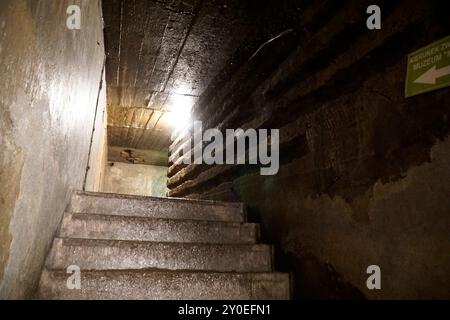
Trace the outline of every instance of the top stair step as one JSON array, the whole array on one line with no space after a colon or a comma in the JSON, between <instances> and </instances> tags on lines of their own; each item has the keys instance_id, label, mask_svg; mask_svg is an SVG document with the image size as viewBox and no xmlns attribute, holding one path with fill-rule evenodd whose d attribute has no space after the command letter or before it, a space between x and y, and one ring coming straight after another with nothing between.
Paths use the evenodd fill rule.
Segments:
<instances>
[{"instance_id":1,"label":"top stair step","mask_svg":"<svg viewBox=\"0 0 450 320\"><path fill-rule=\"evenodd\" d=\"M232 203L212 201L186 199L155 197L151 197L128 195L86 192L77 191L72 196L70 208L70 212L116 215L135 216L157 218L198 220L236 222L245 222L245 206L241 203Z\"/></svg>"}]
</instances>

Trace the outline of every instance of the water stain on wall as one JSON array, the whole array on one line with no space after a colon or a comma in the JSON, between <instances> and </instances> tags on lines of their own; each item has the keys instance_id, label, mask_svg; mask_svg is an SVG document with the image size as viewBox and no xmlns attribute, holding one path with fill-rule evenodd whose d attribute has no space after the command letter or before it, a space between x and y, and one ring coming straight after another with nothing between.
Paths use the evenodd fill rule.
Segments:
<instances>
[{"instance_id":1,"label":"water stain on wall","mask_svg":"<svg viewBox=\"0 0 450 320\"><path fill-rule=\"evenodd\" d=\"M0 150L0 184L2 187L0 190L0 280L3 276L3 272L9 257L9 251L12 238L9 229L11 218L20 189L20 178L24 159L23 158L22 150L13 144L10 137L11 123L7 109L1 108L0 119Z\"/></svg>"},{"instance_id":2,"label":"water stain on wall","mask_svg":"<svg viewBox=\"0 0 450 320\"><path fill-rule=\"evenodd\" d=\"M8 81L0 81L0 88L0 126L0 184L2 187L0 190L0 279L2 279L3 275L9 256L10 245L12 238L9 228L16 201L19 195L20 189L20 183L24 159L23 150L14 143L14 123L9 112L9 108L14 98L6 93L14 92L13 84ZM0 42L5 43L4 39L9 39L13 36L21 37L25 37L24 41L7 42L7 47L0 45L0 54L13 62L14 57L21 54L25 50L30 50L30 54L33 55L32 41L33 35L33 21L29 13L26 3L23 1L16 1L12 4L7 2L2 4L0 16ZM13 64L3 63L1 68L2 74L6 74L15 66ZM23 72L23 67L15 68L14 73L19 77Z\"/></svg>"}]
</instances>

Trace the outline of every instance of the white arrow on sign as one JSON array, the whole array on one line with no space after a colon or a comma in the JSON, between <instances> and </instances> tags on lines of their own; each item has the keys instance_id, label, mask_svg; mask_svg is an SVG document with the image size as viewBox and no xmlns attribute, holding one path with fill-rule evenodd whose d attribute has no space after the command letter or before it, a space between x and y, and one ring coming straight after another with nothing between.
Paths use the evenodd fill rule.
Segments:
<instances>
[{"instance_id":1,"label":"white arrow on sign","mask_svg":"<svg viewBox=\"0 0 450 320\"><path fill-rule=\"evenodd\" d=\"M434 66L431 68L422 75L415 80L414 83L431 84L436 84L436 79L440 78L447 75L450 75L450 66L444 67L436 70L436 66Z\"/></svg>"}]
</instances>

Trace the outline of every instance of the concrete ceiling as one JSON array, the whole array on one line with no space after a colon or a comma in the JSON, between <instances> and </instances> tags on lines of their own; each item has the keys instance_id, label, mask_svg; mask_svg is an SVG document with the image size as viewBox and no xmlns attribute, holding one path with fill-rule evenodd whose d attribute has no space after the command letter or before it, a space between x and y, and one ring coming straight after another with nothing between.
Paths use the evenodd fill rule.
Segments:
<instances>
[{"instance_id":1,"label":"concrete ceiling","mask_svg":"<svg viewBox=\"0 0 450 320\"><path fill-rule=\"evenodd\" d=\"M108 103L108 136L110 145L130 148L163 150L169 146L172 130L170 113L177 105L190 110L211 82L227 64L238 47L255 28L246 14L250 11L245 8L249 2L238 0L224 0L220 1L202 0L109 0L103 2L107 59L106 68Z\"/></svg>"}]
</instances>

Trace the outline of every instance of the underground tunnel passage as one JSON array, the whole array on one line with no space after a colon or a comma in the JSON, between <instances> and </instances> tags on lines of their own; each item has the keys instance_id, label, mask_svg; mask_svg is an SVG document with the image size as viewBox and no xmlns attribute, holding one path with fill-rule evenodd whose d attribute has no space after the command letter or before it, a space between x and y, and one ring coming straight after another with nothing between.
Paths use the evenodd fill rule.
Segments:
<instances>
[{"instance_id":1,"label":"underground tunnel passage","mask_svg":"<svg viewBox=\"0 0 450 320\"><path fill-rule=\"evenodd\" d=\"M88 0L1 0L0 5L0 69L4 77L0 84L0 184L9 187L0 189L0 299L230 299L235 300L450 299L450 123L450 23L448 6L439 1L391 1L267 0Z\"/></svg>"}]
</instances>

